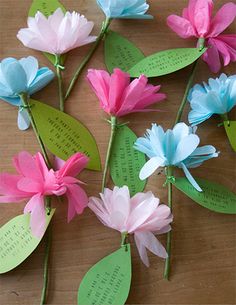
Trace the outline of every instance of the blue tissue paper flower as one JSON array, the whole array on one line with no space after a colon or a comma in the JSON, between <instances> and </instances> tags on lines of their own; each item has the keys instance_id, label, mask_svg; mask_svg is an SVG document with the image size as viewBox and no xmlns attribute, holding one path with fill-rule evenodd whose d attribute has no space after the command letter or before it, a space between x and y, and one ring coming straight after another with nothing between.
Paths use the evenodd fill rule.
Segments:
<instances>
[{"instance_id":1,"label":"blue tissue paper flower","mask_svg":"<svg viewBox=\"0 0 236 305\"><path fill-rule=\"evenodd\" d=\"M107 18L117 18L138 19L150 19L154 18L150 15L145 14L149 8L149 6L146 2L146 0L97 0L98 5L99 5L105 14Z\"/></svg>"},{"instance_id":2,"label":"blue tissue paper flower","mask_svg":"<svg viewBox=\"0 0 236 305\"><path fill-rule=\"evenodd\" d=\"M236 104L236 75L228 77L224 74L221 74L219 78L214 79L210 78L207 85L205 82L202 86L198 84L193 87L188 97L190 104L192 110L189 113L188 117L189 123L193 126L197 125L201 123L209 118L214 114L223 115L228 113Z\"/></svg>"},{"instance_id":3,"label":"blue tissue paper flower","mask_svg":"<svg viewBox=\"0 0 236 305\"><path fill-rule=\"evenodd\" d=\"M49 68L45 67L39 69L37 59L31 56L18 60L14 58L7 58L3 60L0 64L0 99L4 100L12 105L19 107L18 118L18 126L20 130L25 130L29 127L30 123L27 111L22 107L22 103L20 98L20 94L27 93L29 97L34 93L40 90L44 87L54 78L54 74Z\"/></svg>"},{"instance_id":4,"label":"blue tissue paper flower","mask_svg":"<svg viewBox=\"0 0 236 305\"><path fill-rule=\"evenodd\" d=\"M219 156L218 154L213 146L209 145L198 147L200 140L198 136L194 132L193 128L191 128L184 123L177 123L173 129L169 129L165 132L162 127L155 124L153 124L151 130L147 130L146 136L138 138L134 145L135 149L147 155L150 160L148 160L141 170L139 176L141 180L143 180L152 175L159 167L174 166L181 168L189 181L198 191L202 191L198 184L189 172L188 168L193 168L201 165L205 161L211 158Z\"/></svg>"}]
</instances>

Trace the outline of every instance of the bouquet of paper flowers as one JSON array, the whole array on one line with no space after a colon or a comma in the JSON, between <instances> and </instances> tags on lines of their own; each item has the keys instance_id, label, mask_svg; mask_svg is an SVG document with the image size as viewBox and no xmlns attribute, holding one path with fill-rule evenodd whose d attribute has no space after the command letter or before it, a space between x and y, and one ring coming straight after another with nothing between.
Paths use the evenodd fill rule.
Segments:
<instances>
[{"instance_id":1,"label":"bouquet of paper flowers","mask_svg":"<svg viewBox=\"0 0 236 305\"><path fill-rule=\"evenodd\" d=\"M128 39L110 29L111 25L119 19L146 19L147 25L154 17L148 14L149 4L144 0L123 1L119 0L96 0L105 17L98 36L91 35L95 24L77 11L69 12L58 0L33 0L28 14L27 27L20 29L16 36L24 46L44 53L53 68L41 67L35 57L1 59L0 70L0 99L18 108L17 126L23 132L32 127L41 151L31 154L23 148L13 159L14 173L4 172L0 174L0 203L26 202L23 214L13 218L0 228L0 274L6 273L17 267L34 251L45 234L46 240L43 286L40 304L46 304L52 220L57 214L57 208L66 201L68 206L67 218L68 222L88 208L95 214L102 224L120 233L119 249L101 260L85 274L78 291L78 305L120 305L125 304L130 290L131 278L131 243L133 238L142 262L149 268L148 251L165 260L164 277L169 280L171 268L171 251L173 211L173 193L176 188L198 204L211 211L228 214L236 214L236 195L225 186L209 180L195 177L194 169L210 159L219 157L220 152L211 144L201 146L198 128L204 130L204 122L216 114L220 117L233 150L236 151L236 121L230 120L228 113L236 106L236 75L227 75L223 73L200 84L193 84L199 61L203 59L213 73L219 73L222 67L236 61L236 34L224 33L236 17L236 4L232 2L226 3L213 15L213 0L191 0L181 15L170 15L167 19L167 25L182 39L196 38L192 48L180 48L164 50L147 56ZM99 105L110 128L105 164L102 167L96 140L85 125L65 112L65 106L84 69L88 69L86 80L99 101ZM192 69L174 122L169 122L169 130L158 124L158 115L168 116L167 112L158 110L155 103L163 103L167 96L154 78L176 72L190 65ZM129 123L124 117L130 113L157 112L157 120L139 137L128 127ZM56 75L58 85L58 109L33 99L33 95L49 84ZM86 184L77 177L85 169L102 172L101 192L91 197L86 196ZM70 51L88 44L91 45L85 57L76 68L67 88L64 81ZM163 193L167 192L168 202L162 202L146 184L148 178L161 168L165 176ZM90 59L96 55L96 49L104 43L104 59L107 70L89 68ZM189 103L188 123L183 121L183 112ZM166 249L158 239L159 234L166 234ZM108 187L108 181L113 182L114 187Z\"/></svg>"}]
</instances>

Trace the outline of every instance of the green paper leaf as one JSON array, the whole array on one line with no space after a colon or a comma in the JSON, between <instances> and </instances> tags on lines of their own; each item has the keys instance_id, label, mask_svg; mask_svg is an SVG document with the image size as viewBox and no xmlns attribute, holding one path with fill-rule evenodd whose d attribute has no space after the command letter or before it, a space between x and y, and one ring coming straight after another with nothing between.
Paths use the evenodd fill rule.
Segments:
<instances>
[{"instance_id":1,"label":"green paper leaf","mask_svg":"<svg viewBox=\"0 0 236 305\"><path fill-rule=\"evenodd\" d=\"M110 255L104 258L95 265L87 272L82 281L79 288L78 295L78 305L123 305L127 300L130 288L131 280L131 260L130 245L128 244L122 247L118 250Z\"/></svg>"},{"instance_id":2,"label":"green paper leaf","mask_svg":"<svg viewBox=\"0 0 236 305\"><path fill-rule=\"evenodd\" d=\"M224 121L224 125L226 132L227 135L232 148L236 153L236 121Z\"/></svg>"},{"instance_id":3,"label":"green paper leaf","mask_svg":"<svg viewBox=\"0 0 236 305\"><path fill-rule=\"evenodd\" d=\"M144 74L148 77L155 77L165 75L179 70L191 64L197 60L208 48L204 48L201 52L199 48L180 48L176 49L171 49L159 52L147 57L139 62L128 71L132 77L139 77L140 74Z\"/></svg>"},{"instance_id":4,"label":"green paper leaf","mask_svg":"<svg viewBox=\"0 0 236 305\"><path fill-rule=\"evenodd\" d=\"M39 11L45 15L47 17L54 13L55 10L60 7L65 14L66 10L64 6L57 0L33 0L33 1L28 14L29 17L34 17L37 12ZM55 64L55 56L52 54L51 54L44 52L44 54L49 60L52 64ZM65 56L62 56L61 59L61 64L63 64L65 60Z\"/></svg>"},{"instance_id":5,"label":"green paper leaf","mask_svg":"<svg viewBox=\"0 0 236 305\"><path fill-rule=\"evenodd\" d=\"M28 14L30 17L34 17L37 12L39 11L45 15L47 17L48 17L56 11L56 9L60 7L65 14L66 10L64 6L57 0L33 0L33 1Z\"/></svg>"},{"instance_id":6,"label":"green paper leaf","mask_svg":"<svg viewBox=\"0 0 236 305\"><path fill-rule=\"evenodd\" d=\"M110 30L106 36L105 43L105 61L107 68L110 73L112 73L114 68L119 68L124 71L127 71L137 63L143 59L145 58L144 54L132 43L128 40L122 36L115 32L111 31Z\"/></svg>"},{"instance_id":7,"label":"green paper leaf","mask_svg":"<svg viewBox=\"0 0 236 305\"><path fill-rule=\"evenodd\" d=\"M66 160L76 152L81 152L87 155L90 159L87 169L97 170L101 170L101 165L99 153L97 145L95 139L89 131L83 124L72 117L56 109L45 104L31 99L30 101L31 107L31 111L37 127L39 133L45 145L53 154L62 159Z\"/></svg>"},{"instance_id":8,"label":"green paper leaf","mask_svg":"<svg viewBox=\"0 0 236 305\"><path fill-rule=\"evenodd\" d=\"M200 186L204 192L198 192L189 182L186 178L176 178L174 184L176 188L177 188L197 203L206 208L215 212L227 214L236 214L236 195L225 187L219 184L202 179L195 179Z\"/></svg>"},{"instance_id":9,"label":"green paper leaf","mask_svg":"<svg viewBox=\"0 0 236 305\"><path fill-rule=\"evenodd\" d=\"M133 131L127 126L122 126L117 129L114 140L109 164L110 170L110 174L115 185L121 187L127 185L129 188L132 196L139 192L141 192L144 190L147 180L139 180L139 174L141 169L146 162L145 155L138 151L133 148L134 144L137 139L137 137Z\"/></svg>"},{"instance_id":10,"label":"green paper leaf","mask_svg":"<svg viewBox=\"0 0 236 305\"><path fill-rule=\"evenodd\" d=\"M0 274L5 273L13 269L19 265L36 249L40 242L42 238L38 238L32 235L30 227L30 214L24 214L16 217L10 220L10 221L0 228ZM50 222L55 211L53 208L50 215L46 215L46 225L48 226Z\"/></svg>"}]
</instances>

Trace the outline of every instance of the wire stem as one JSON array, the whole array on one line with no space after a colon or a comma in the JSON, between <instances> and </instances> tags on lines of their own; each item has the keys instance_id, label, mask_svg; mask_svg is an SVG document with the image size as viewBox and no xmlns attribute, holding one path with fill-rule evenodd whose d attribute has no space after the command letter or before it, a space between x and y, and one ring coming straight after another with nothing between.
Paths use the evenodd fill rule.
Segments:
<instances>
[{"instance_id":1,"label":"wire stem","mask_svg":"<svg viewBox=\"0 0 236 305\"><path fill-rule=\"evenodd\" d=\"M115 135L116 130L117 118L113 116L111 116L111 122L110 120L111 125L111 129L110 138L108 146L106 158L105 165L103 173L102 186L102 194L104 191L104 189L106 185L107 176L109 164L111 152L112 150L112 146L114 141Z\"/></svg>"},{"instance_id":2,"label":"wire stem","mask_svg":"<svg viewBox=\"0 0 236 305\"><path fill-rule=\"evenodd\" d=\"M113 19L107 18L105 18L107 19L103 22L101 30L99 35L94 45L91 49L90 51L79 66L76 71L72 79L71 80L65 96L65 100L68 98L77 80L81 73L88 63L97 49L104 37L109 27L112 20Z\"/></svg>"}]
</instances>

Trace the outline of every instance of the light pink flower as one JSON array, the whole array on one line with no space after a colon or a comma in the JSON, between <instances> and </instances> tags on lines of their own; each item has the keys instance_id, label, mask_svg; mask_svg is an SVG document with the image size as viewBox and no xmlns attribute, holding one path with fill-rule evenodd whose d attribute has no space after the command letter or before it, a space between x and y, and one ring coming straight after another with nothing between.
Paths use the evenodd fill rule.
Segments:
<instances>
[{"instance_id":1,"label":"light pink flower","mask_svg":"<svg viewBox=\"0 0 236 305\"><path fill-rule=\"evenodd\" d=\"M87 77L91 85L100 102L100 106L104 111L113 116L120 117L130 113L136 112L140 112L151 111L151 109L143 109L149 106L166 98L166 95L162 93L157 93L161 86L155 86L148 84L148 80L146 76L142 75L137 79L130 81L130 75L116 68L111 76L107 71L101 70L97 70L89 69Z\"/></svg>"},{"instance_id":2,"label":"light pink flower","mask_svg":"<svg viewBox=\"0 0 236 305\"><path fill-rule=\"evenodd\" d=\"M104 193L100 194L101 199L94 197L90 197L88 206L97 216L104 225L119 231L119 232L124 233L134 234L135 241L141 258L143 262L146 266L149 266L149 262L146 250L147 249L156 255L166 259L167 253L165 249L162 245L156 238L154 234L162 234L171 230L170 224L173 219L171 212L168 206L160 203L159 199L154 196L152 192L142 193L138 193L130 199L129 187L125 186L121 188L114 187L113 191L109 189L105 189Z\"/></svg>"},{"instance_id":3,"label":"light pink flower","mask_svg":"<svg viewBox=\"0 0 236 305\"><path fill-rule=\"evenodd\" d=\"M84 168L88 161L88 157L80 153L77 153L70 157L66 162L59 159L57 159L57 170L48 169L40 152L33 156L32 156L27 152L23 151L13 158L13 164L16 169L17 174L2 173L0 176L0 203L20 202L24 200L29 200L24 209L24 213L31 213L30 222L30 226L33 234L38 237L40 237L44 234L46 224L45 219L45 206L44 202L45 196L54 195L59 196L66 195L68 202L68 223L76 214L81 214L88 203L88 198L84 190L78 185L82 182L75 178Z\"/></svg>"},{"instance_id":4,"label":"light pink flower","mask_svg":"<svg viewBox=\"0 0 236 305\"><path fill-rule=\"evenodd\" d=\"M54 13L47 18L42 13L38 11L34 17L28 17L28 28L23 28L18 32L17 37L25 46L33 49L54 54L62 54L67 52L73 49L90 43L96 41L96 36L89 36L93 28L94 24L93 22L89 22L84 16L79 14L80 13L72 12L73 13L68 12L64 15L63 11L59 7Z\"/></svg>"},{"instance_id":5,"label":"light pink flower","mask_svg":"<svg viewBox=\"0 0 236 305\"><path fill-rule=\"evenodd\" d=\"M206 61L212 71L216 73L221 69L221 61L220 57L222 57L224 65L225 66L232 62L236 61L236 34L221 34L234 20L236 16L236 4L232 2L227 3L221 7L214 17L212 17L213 5L213 0L189 0L189 4L188 7L183 9L182 17L175 15L170 15L167 19L168 26L182 38L189 38L194 37L206 39L206 44L204 44L210 48L203 54L203 60Z\"/></svg>"}]
</instances>

